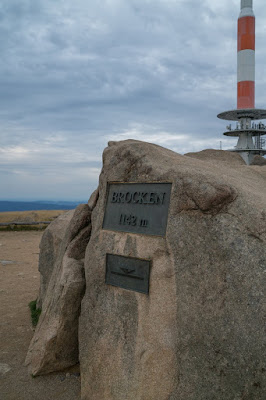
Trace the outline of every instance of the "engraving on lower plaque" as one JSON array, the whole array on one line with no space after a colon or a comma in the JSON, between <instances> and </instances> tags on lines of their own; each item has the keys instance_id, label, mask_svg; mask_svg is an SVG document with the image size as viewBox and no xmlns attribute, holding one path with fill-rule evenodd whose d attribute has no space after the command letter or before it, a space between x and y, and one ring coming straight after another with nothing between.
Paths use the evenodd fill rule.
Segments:
<instances>
[{"instance_id":1,"label":"engraving on lower plaque","mask_svg":"<svg viewBox=\"0 0 266 400\"><path fill-rule=\"evenodd\" d=\"M107 284L142 293L148 294L149 292L150 261L146 260L122 256L110 254L106 254L106 284Z\"/></svg>"},{"instance_id":2,"label":"engraving on lower plaque","mask_svg":"<svg viewBox=\"0 0 266 400\"><path fill-rule=\"evenodd\" d=\"M170 202L171 188L172 183L109 183L108 185L106 206L103 224L103 229L133 233L160 236L165 236L167 224L168 210Z\"/></svg>"}]
</instances>

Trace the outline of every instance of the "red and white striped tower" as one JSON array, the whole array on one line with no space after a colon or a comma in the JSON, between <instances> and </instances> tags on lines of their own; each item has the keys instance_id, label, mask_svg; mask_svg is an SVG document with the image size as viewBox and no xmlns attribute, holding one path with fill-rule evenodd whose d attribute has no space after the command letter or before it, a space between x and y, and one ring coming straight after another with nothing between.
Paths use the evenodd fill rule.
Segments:
<instances>
[{"instance_id":1,"label":"red and white striped tower","mask_svg":"<svg viewBox=\"0 0 266 400\"><path fill-rule=\"evenodd\" d=\"M229 136L234 136L239 137L237 145L232 151L236 151L240 154L247 164L250 164L256 154L262 155L266 154L266 150L263 149L263 141L261 136L266 134L266 127L263 123L256 124L252 121L260 119L266 119L266 110L259 109L255 109L255 17L253 11L253 0L241 0L241 9L238 21L237 61L237 110L224 112L218 115L218 118L234 121L237 121L236 129L232 129L231 125L227 126L228 131L223 134ZM255 144L252 138L255 137Z\"/></svg>"},{"instance_id":2,"label":"red and white striped tower","mask_svg":"<svg viewBox=\"0 0 266 400\"><path fill-rule=\"evenodd\" d=\"M241 11L238 20L238 49L237 62L238 66L237 71L237 109L247 109L255 108L255 18L252 7L252 0L241 0Z\"/></svg>"}]
</instances>

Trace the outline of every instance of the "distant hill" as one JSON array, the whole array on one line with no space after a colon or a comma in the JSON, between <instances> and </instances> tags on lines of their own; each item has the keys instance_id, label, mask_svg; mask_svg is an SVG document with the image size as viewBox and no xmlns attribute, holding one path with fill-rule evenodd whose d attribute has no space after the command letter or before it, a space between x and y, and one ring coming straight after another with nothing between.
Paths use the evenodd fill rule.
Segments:
<instances>
[{"instance_id":1,"label":"distant hill","mask_svg":"<svg viewBox=\"0 0 266 400\"><path fill-rule=\"evenodd\" d=\"M31 202L15 201L0 201L0 212L21 211L47 210L68 210L76 208L78 204L82 203L82 201L80 202L55 201L35 201Z\"/></svg>"}]
</instances>

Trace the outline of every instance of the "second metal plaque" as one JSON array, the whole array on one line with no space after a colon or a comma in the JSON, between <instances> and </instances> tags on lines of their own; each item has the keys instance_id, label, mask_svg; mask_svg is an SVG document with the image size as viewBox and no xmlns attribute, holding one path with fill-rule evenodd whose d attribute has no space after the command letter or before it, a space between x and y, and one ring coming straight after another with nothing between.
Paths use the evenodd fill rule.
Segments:
<instances>
[{"instance_id":1,"label":"second metal plaque","mask_svg":"<svg viewBox=\"0 0 266 400\"><path fill-rule=\"evenodd\" d=\"M148 294L149 292L150 261L146 260L122 256L118 255L108 254L106 256L106 284L108 284L130 290L136 291L142 293Z\"/></svg>"},{"instance_id":2,"label":"second metal plaque","mask_svg":"<svg viewBox=\"0 0 266 400\"><path fill-rule=\"evenodd\" d=\"M103 229L142 234L160 236L165 236L167 224L168 210L170 202L171 189L172 183L109 183L108 187L106 207L103 225Z\"/></svg>"}]
</instances>

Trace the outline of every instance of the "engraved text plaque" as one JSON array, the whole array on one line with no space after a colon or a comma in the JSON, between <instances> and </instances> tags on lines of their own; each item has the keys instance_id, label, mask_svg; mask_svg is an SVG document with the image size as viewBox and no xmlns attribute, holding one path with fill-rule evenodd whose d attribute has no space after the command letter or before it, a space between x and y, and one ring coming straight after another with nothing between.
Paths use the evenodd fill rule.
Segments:
<instances>
[{"instance_id":1,"label":"engraved text plaque","mask_svg":"<svg viewBox=\"0 0 266 400\"><path fill-rule=\"evenodd\" d=\"M109 183L108 186L106 207L103 225L103 229L141 234L160 236L165 236L167 224L168 210L170 201L171 187L172 183Z\"/></svg>"}]
</instances>

